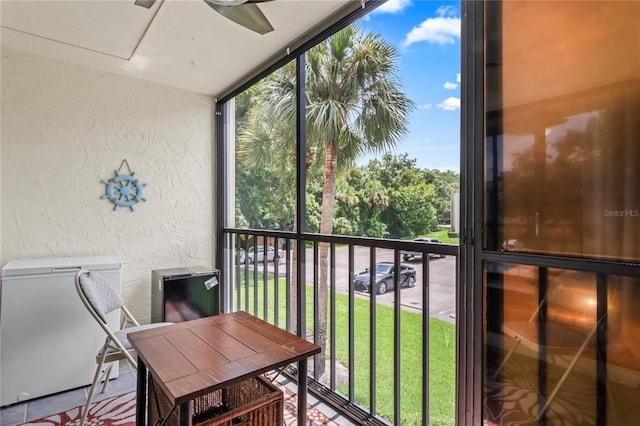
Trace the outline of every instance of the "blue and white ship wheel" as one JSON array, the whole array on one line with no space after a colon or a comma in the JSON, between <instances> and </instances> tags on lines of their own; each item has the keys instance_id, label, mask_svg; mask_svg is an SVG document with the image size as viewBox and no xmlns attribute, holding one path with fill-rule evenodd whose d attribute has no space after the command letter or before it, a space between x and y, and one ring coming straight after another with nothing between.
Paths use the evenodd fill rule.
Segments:
<instances>
[{"instance_id":1,"label":"blue and white ship wheel","mask_svg":"<svg viewBox=\"0 0 640 426\"><path fill-rule=\"evenodd\" d=\"M143 188L147 185L140 182L134 172L129 175L121 174L116 170L116 176L108 181L103 181L106 185L106 194L100 198L108 198L114 205L114 211L119 207L129 207L132 211L140 201L146 201L143 195Z\"/></svg>"}]
</instances>

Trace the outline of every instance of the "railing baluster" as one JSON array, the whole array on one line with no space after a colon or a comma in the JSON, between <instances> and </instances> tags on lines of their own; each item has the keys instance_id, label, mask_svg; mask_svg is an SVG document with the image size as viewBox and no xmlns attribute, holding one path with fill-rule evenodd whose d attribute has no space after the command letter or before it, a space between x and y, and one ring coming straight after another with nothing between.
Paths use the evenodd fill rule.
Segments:
<instances>
[{"instance_id":1,"label":"railing baluster","mask_svg":"<svg viewBox=\"0 0 640 426\"><path fill-rule=\"evenodd\" d=\"M607 395L610 395L607 387L608 383L607 364L608 319L608 301L607 282L608 276L598 272L596 279L596 316L595 321L597 325L596 342L596 387L597 393L596 404L597 411L596 425L604 425L608 424L607 417L608 410L607 401ZM615 408L612 404L611 411L616 416Z\"/></svg>"},{"instance_id":2,"label":"railing baluster","mask_svg":"<svg viewBox=\"0 0 640 426\"><path fill-rule=\"evenodd\" d=\"M264 321L268 321L268 280L267 282L268 274L268 262L267 240L265 237L263 240L263 317ZM257 268L257 260L255 264Z\"/></svg>"},{"instance_id":3,"label":"railing baluster","mask_svg":"<svg viewBox=\"0 0 640 426\"><path fill-rule=\"evenodd\" d=\"M245 234L244 249L244 253L245 253L244 257L245 273L245 311L249 313L249 279L248 256L248 244L249 234Z\"/></svg>"},{"instance_id":4,"label":"railing baluster","mask_svg":"<svg viewBox=\"0 0 640 426\"><path fill-rule=\"evenodd\" d=\"M241 311L241 271L239 259L239 250L241 241L240 238L240 234L236 234L236 244L232 253L233 257L232 269L234 266L236 269L236 311Z\"/></svg>"},{"instance_id":5,"label":"railing baluster","mask_svg":"<svg viewBox=\"0 0 640 426\"><path fill-rule=\"evenodd\" d=\"M354 321L355 314L354 301L355 297L354 292L354 282L353 278L354 274L354 246L350 244L348 247L348 259L349 281L349 288L348 301L349 305L348 310L348 326L349 336L348 347L349 366L348 370L349 378L349 393L348 398L351 403L355 403L355 353L354 342L355 338Z\"/></svg>"},{"instance_id":6,"label":"railing baluster","mask_svg":"<svg viewBox=\"0 0 640 426\"><path fill-rule=\"evenodd\" d=\"M279 326L279 271L280 249L278 245L280 239L278 236L275 241L276 258L274 258L274 325Z\"/></svg>"},{"instance_id":7,"label":"railing baluster","mask_svg":"<svg viewBox=\"0 0 640 426\"><path fill-rule=\"evenodd\" d=\"M548 304L546 303L548 291L548 268L538 267L538 307L537 316L538 348L538 408L542 409L545 405L548 396L547 391L547 362L548 358L547 347L547 320ZM542 412L540 416L541 425L546 423L546 413Z\"/></svg>"},{"instance_id":8,"label":"railing baluster","mask_svg":"<svg viewBox=\"0 0 640 426\"><path fill-rule=\"evenodd\" d=\"M286 330L291 332L291 326L290 328L291 320L290 316L291 310L291 287L291 250L289 250L291 241L288 237L285 241L286 246L286 250L285 289L286 307L285 318Z\"/></svg>"},{"instance_id":9,"label":"railing baluster","mask_svg":"<svg viewBox=\"0 0 640 426\"><path fill-rule=\"evenodd\" d=\"M423 271L422 284L422 304L423 308L422 321L422 337L423 341L422 356L422 393L423 397L422 416L423 421L422 424L429 425L429 351L430 347L429 318L429 265L430 257L427 253L422 256L422 267Z\"/></svg>"},{"instance_id":10,"label":"railing baluster","mask_svg":"<svg viewBox=\"0 0 640 426\"><path fill-rule=\"evenodd\" d=\"M330 351L331 349L330 358L330 389L335 392L336 386L336 307L336 281L335 258L335 244L331 242L330 249L330 314L331 312L330 321Z\"/></svg>"},{"instance_id":11,"label":"railing baluster","mask_svg":"<svg viewBox=\"0 0 640 426\"><path fill-rule=\"evenodd\" d=\"M222 286L219 287L219 313L225 313L229 309L233 309L233 292L234 286L233 285L229 288L225 288ZM233 249L233 234L223 234L223 247L224 253L226 257L225 264L233 265L232 261ZM226 267L224 271L228 271Z\"/></svg>"},{"instance_id":12,"label":"railing baluster","mask_svg":"<svg viewBox=\"0 0 640 426\"><path fill-rule=\"evenodd\" d=\"M259 298L258 293L258 264L256 238L255 233L253 236L254 240L253 251L253 307L253 316L259 316L258 307L258 302Z\"/></svg>"},{"instance_id":13,"label":"railing baluster","mask_svg":"<svg viewBox=\"0 0 640 426\"><path fill-rule=\"evenodd\" d=\"M394 276L394 344L394 417L394 425L401 425L401 413L400 409L401 393L401 361L400 357L401 339L401 293L399 284L400 280L400 251L396 249L394 252L394 267L395 271Z\"/></svg>"},{"instance_id":14,"label":"railing baluster","mask_svg":"<svg viewBox=\"0 0 640 426\"><path fill-rule=\"evenodd\" d=\"M313 249L313 295L314 299L313 304L313 317L314 325L313 336L315 344L319 344L319 328L318 324L319 316L319 243L314 240ZM314 380L318 380L320 370L319 359L319 355L314 355L314 370L313 374Z\"/></svg>"},{"instance_id":15,"label":"railing baluster","mask_svg":"<svg viewBox=\"0 0 640 426\"><path fill-rule=\"evenodd\" d=\"M296 320L297 328L297 334L298 336L306 339L306 259L306 241L301 239L296 246L298 258L298 264L296 281L297 283L296 289L297 293L297 316Z\"/></svg>"},{"instance_id":16,"label":"railing baluster","mask_svg":"<svg viewBox=\"0 0 640 426\"><path fill-rule=\"evenodd\" d=\"M376 275L376 251L375 247L370 247L370 269L369 273L370 279L370 390L370 412L372 416L376 416L376 324L377 320L376 315L376 296L377 292Z\"/></svg>"}]
</instances>

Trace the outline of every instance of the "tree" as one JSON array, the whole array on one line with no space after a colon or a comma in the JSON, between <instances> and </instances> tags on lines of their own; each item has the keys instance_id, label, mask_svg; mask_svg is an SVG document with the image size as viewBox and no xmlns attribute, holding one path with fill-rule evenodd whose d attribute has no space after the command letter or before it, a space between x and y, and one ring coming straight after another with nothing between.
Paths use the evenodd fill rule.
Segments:
<instances>
[{"instance_id":1,"label":"tree","mask_svg":"<svg viewBox=\"0 0 640 426\"><path fill-rule=\"evenodd\" d=\"M424 172L416 166L416 160L409 158L407 153L399 155L384 154L380 160L372 160L366 167L369 173L387 193L387 200L385 209L381 209L376 221L371 224L364 221L365 226L369 226L368 233L379 229L371 226L377 222L384 224L386 232L383 236L394 238L414 237L435 229L437 224L435 210L432 206L435 200L434 186L425 182ZM368 235L378 237L382 235Z\"/></svg>"},{"instance_id":2,"label":"tree","mask_svg":"<svg viewBox=\"0 0 640 426\"><path fill-rule=\"evenodd\" d=\"M387 189L374 177L370 176L371 179L367 181L361 191L363 195L362 198L366 205L362 210L361 220L362 228L362 234L365 236L380 238L388 236L387 226L381 221L380 217L381 213L389 207L389 197Z\"/></svg>"},{"instance_id":3,"label":"tree","mask_svg":"<svg viewBox=\"0 0 640 426\"><path fill-rule=\"evenodd\" d=\"M339 170L352 165L357 157L366 153L379 153L388 151L407 133L406 122L414 105L401 90L396 74L398 53L395 47L376 34L365 34L356 25L343 29L308 51L306 55L306 143L307 167L322 166L322 188L320 233L329 235L333 232L337 177ZM290 132L295 113L295 80L286 65L282 70L272 74L257 93L260 99L250 111L249 122L260 129L275 132L266 138L260 138L261 132L246 133L244 140L248 147L258 140L261 147L253 146L253 150L244 150L245 157L253 157L263 150L268 161L273 161L272 150L292 153L292 146L283 149L278 143L278 134ZM320 260L319 306L320 312L318 321L319 345L323 348L319 361L319 368L324 371L327 319L328 245L321 243L319 252Z\"/></svg>"},{"instance_id":4,"label":"tree","mask_svg":"<svg viewBox=\"0 0 640 426\"><path fill-rule=\"evenodd\" d=\"M385 187L391 189L397 189L402 185L419 183L424 178L419 174L420 170L416 165L416 160L409 158L407 153L396 155L387 153L382 156L381 161L375 160L369 164L369 169L375 170L378 178Z\"/></svg>"},{"instance_id":5,"label":"tree","mask_svg":"<svg viewBox=\"0 0 640 426\"><path fill-rule=\"evenodd\" d=\"M360 154L385 152L394 146L407 132L406 124L414 103L401 91L396 75L397 49L377 34L364 34L357 26L353 25L340 31L308 51L306 58L307 134L309 144L314 147L323 160L323 182L320 233L331 234L333 229L336 183L339 167L352 164ZM319 357L319 370L324 371L327 321L328 244L321 244L319 252L320 262L319 303L320 317L318 321L319 344L323 349Z\"/></svg>"},{"instance_id":6,"label":"tree","mask_svg":"<svg viewBox=\"0 0 640 426\"><path fill-rule=\"evenodd\" d=\"M333 232L342 235L354 235L357 231L360 213L359 204L360 200L357 189L349 184L348 179L344 176L338 176L336 187L336 202L334 218L334 227ZM355 169L349 169L349 173Z\"/></svg>"},{"instance_id":7,"label":"tree","mask_svg":"<svg viewBox=\"0 0 640 426\"><path fill-rule=\"evenodd\" d=\"M393 197L395 209L407 232L414 238L436 228L437 223L436 216L436 211L433 205L435 191L434 186L422 182L416 185L405 186L395 191Z\"/></svg>"},{"instance_id":8,"label":"tree","mask_svg":"<svg viewBox=\"0 0 640 426\"><path fill-rule=\"evenodd\" d=\"M449 170L445 171L441 171L436 169L424 170L425 180L426 183L431 184L435 187L435 197L433 203L436 210L438 224L447 224L450 222L451 208L451 196L459 187L459 175L455 172Z\"/></svg>"},{"instance_id":9,"label":"tree","mask_svg":"<svg viewBox=\"0 0 640 426\"><path fill-rule=\"evenodd\" d=\"M280 188L280 195L272 198L274 202L295 198L295 177L297 160L295 130L297 109L296 94L296 73L295 62L290 62L244 92L249 94L251 101L242 100L241 107L247 116L242 127L237 128L238 134L237 154L242 167L258 175L263 169L271 169L273 176L283 183ZM293 240L292 255L292 278L290 286L292 298L288 328L292 331L296 332L297 302L297 242ZM305 154L305 177L314 165L313 147L308 144ZM297 211L295 207L297 200L290 204L292 220L291 229L297 231ZM265 193L268 189L260 185L261 193Z\"/></svg>"}]
</instances>

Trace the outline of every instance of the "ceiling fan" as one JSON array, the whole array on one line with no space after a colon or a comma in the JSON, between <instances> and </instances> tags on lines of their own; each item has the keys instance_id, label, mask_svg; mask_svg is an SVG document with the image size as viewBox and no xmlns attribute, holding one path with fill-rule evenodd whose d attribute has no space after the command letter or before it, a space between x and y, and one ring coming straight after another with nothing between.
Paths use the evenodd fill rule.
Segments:
<instances>
[{"instance_id":1,"label":"ceiling fan","mask_svg":"<svg viewBox=\"0 0 640 426\"><path fill-rule=\"evenodd\" d=\"M272 0L204 0L207 5L222 15L244 27L261 34L265 34L274 30L269 21L256 4Z\"/></svg>"},{"instance_id":2,"label":"ceiling fan","mask_svg":"<svg viewBox=\"0 0 640 426\"><path fill-rule=\"evenodd\" d=\"M268 2L273 0L204 0L204 2L214 10L227 18L248 29L261 34L265 34L274 30L268 19L262 12L256 3ZM135 0L134 4L142 7L149 8L154 4L156 0Z\"/></svg>"}]
</instances>

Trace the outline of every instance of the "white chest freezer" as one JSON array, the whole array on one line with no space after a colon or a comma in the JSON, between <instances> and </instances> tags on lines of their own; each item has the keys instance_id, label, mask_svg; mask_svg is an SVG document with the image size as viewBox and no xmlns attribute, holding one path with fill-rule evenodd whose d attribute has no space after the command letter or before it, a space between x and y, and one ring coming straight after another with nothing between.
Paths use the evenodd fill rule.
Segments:
<instances>
[{"instance_id":1,"label":"white chest freezer","mask_svg":"<svg viewBox=\"0 0 640 426\"><path fill-rule=\"evenodd\" d=\"M116 291L120 293L120 277L121 263L116 258L106 256L9 260L2 270L0 321L0 398L2 406L90 384L97 365L95 358L105 339L105 334L82 303L75 288L74 278L77 270L84 269L98 272L110 281ZM119 326L119 309L108 316L108 321L116 330Z\"/></svg>"}]
</instances>

